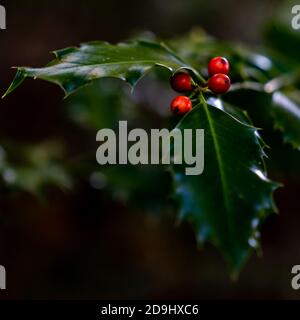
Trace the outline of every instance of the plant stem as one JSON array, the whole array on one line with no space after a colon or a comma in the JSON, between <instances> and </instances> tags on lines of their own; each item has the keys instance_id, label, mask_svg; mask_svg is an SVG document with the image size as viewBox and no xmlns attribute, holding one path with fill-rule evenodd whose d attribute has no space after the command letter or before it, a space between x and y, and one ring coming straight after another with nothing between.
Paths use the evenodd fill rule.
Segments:
<instances>
[{"instance_id":1,"label":"plant stem","mask_svg":"<svg viewBox=\"0 0 300 320\"><path fill-rule=\"evenodd\" d=\"M207 106L207 103L202 92L203 91L200 91L199 96L200 102L205 106Z\"/></svg>"},{"instance_id":2,"label":"plant stem","mask_svg":"<svg viewBox=\"0 0 300 320\"><path fill-rule=\"evenodd\" d=\"M205 78L199 73L194 70L194 73L198 79L202 84L206 84L207 82Z\"/></svg>"}]
</instances>

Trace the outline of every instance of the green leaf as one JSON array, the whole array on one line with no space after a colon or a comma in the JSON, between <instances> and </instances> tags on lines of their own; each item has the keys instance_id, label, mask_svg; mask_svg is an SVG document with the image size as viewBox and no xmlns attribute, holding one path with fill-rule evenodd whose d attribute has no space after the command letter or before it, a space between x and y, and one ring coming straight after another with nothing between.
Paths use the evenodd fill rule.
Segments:
<instances>
[{"instance_id":1,"label":"green leaf","mask_svg":"<svg viewBox=\"0 0 300 320\"><path fill-rule=\"evenodd\" d=\"M178 58L172 51L163 44L143 41L133 41L114 45L104 42L94 42L83 44L78 48L73 47L53 52L57 58L51 62L44 68L39 68L19 67L15 79L5 94L5 96L14 90L28 77L37 78L52 82L58 85L64 90L66 95L71 94L79 88L88 84L99 78L108 77L115 77L126 81L133 87L145 73L155 66L161 66L167 68L172 71L182 67L187 67L185 63Z\"/></svg>"},{"instance_id":2,"label":"green leaf","mask_svg":"<svg viewBox=\"0 0 300 320\"><path fill-rule=\"evenodd\" d=\"M207 99L208 104L209 104L224 111L225 111L236 119L243 123L247 125L252 125L251 121L246 111L239 108L223 101L220 99L212 96Z\"/></svg>"},{"instance_id":3,"label":"green leaf","mask_svg":"<svg viewBox=\"0 0 300 320\"><path fill-rule=\"evenodd\" d=\"M197 239L200 243L207 241L212 243L221 250L233 274L239 271L251 249L257 247L259 235L258 230L263 220L272 212L276 210L272 197L272 192L279 186L267 178L263 161L264 152L256 128L239 121L225 111L208 104L202 103L194 108L178 125L178 129L193 129L200 128L205 130L205 166L203 174L199 176L186 176L183 165L173 165L172 170L175 183L175 195L180 204L179 219L189 221L192 225L196 233Z\"/></svg>"},{"instance_id":4,"label":"green leaf","mask_svg":"<svg viewBox=\"0 0 300 320\"><path fill-rule=\"evenodd\" d=\"M248 112L255 125L270 131L274 129L280 130L284 142L292 145L296 149L300 150L300 91L294 88L283 91L277 91L269 93L264 91L260 91L245 89L240 89L230 92L223 97L225 99L234 105L242 105ZM255 101L255 105L253 105L253 101Z\"/></svg>"}]
</instances>

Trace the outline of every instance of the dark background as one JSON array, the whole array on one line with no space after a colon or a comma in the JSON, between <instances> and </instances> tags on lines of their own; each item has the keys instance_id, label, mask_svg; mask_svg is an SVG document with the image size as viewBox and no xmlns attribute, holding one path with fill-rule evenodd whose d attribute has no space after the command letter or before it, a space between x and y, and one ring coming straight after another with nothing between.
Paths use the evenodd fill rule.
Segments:
<instances>
[{"instance_id":1,"label":"dark background","mask_svg":"<svg viewBox=\"0 0 300 320\"><path fill-rule=\"evenodd\" d=\"M238 282L233 282L219 252L208 245L198 253L193 233L187 224L176 228L174 214L157 215L132 208L121 202L112 200L105 192L95 191L84 181L77 182L75 190L65 193L54 187L47 190L42 201L31 194L25 192L0 195L0 263L7 269L7 291L0 291L0 298L78 298L82 299L127 298L253 298L263 299L300 298L300 293L291 289L291 267L300 263L300 223L298 199L300 178L296 176L286 182L286 188L276 191L276 200L281 214L270 217L265 224L262 239L263 257L252 256L242 271ZM163 1L159 0L97 1L11 1L0 1L7 9L7 30L0 32L0 92L4 92L15 74L10 66L21 65L41 66L51 59L50 51L96 39L117 42L140 30L150 30L163 37L184 33L198 25L220 39L244 42L251 45L260 45L263 24L277 11L280 1L217 1L181 0ZM62 92L57 87L42 81L27 81L15 93L0 102L0 141L13 140L16 150L24 144L38 143L50 139L62 141L71 153L84 143L84 139L66 117Z\"/></svg>"}]
</instances>

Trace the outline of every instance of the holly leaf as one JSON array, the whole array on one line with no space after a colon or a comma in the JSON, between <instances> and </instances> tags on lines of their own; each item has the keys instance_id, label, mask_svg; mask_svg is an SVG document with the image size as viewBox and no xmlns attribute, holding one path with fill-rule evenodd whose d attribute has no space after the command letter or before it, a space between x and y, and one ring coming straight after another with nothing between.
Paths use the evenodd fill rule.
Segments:
<instances>
[{"instance_id":1,"label":"holly leaf","mask_svg":"<svg viewBox=\"0 0 300 320\"><path fill-rule=\"evenodd\" d=\"M179 221L190 221L195 231L199 243L209 241L221 250L233 274L238 273L250 251L258 246L259 235L258 230L261 224L268 214L276 210L272 197L272 192L279 186L267 178L263 161L264 153L257 129L238 120L224 110L217 108L210 104L199 104L181 120L176 128L183 129L204 129L205 135L205 166L203 174L198 176L191 176L185 175L185 165L172 165L171 169L175 183L175 196L180 203Z\"/></svg>"},{"instance_id":2,"label":"holly leaf","mask_svg":"<svg viewBox=\"0 0 300 320\"><path fill-rule=\"evenodd\" d=\"M300 150L300 91L292 87L290 89L283 91L267 92L263 90L259 91L246 89L240 89L230 92L223 97L232 104L237 105L243 104L243 106L248 112L255 125L269 130L276 129L281 132L284 142L292 145L295 149ZM253 101L256 101L255 105L253 105Z\"/></svg>"},{"instance_id":3,"label":"holly leaf","mask_svg":"<svg viewBox=\"0 0 300 320\"><path fill-rule=\"evenodd\" d=\"M219 98L213 97L215 96L212 96L208 97L207 102L208 104L217 108L221 110L225 111L236 119L243 123L247 125L252 125L252 123L246 111L239 108L228 103L227 103Z\"/></svg>"},{"instance_id":4,"label":"holly leaf","mask_svg":"<svg viewBox=\"0 0 300 320\"><path fill-rule=\"evenodd\" d=\"M28 77L42 79L59 85L65 92L66 96L97 79L105 77L113 77L121 79L127 82L133 87L144 74L155 66L161 66L167 68L172 72L179 68L188 66L181 60L164 44L145 41L133 41L114 45L104 42L97 41L83 44L79 47L72 47L60 50L54 52L56 59L49 63L46 67L40 68L21 67L17 68L17 73L13 82L4 95L4 97L13 91Z\"/></svg>"}]
</instances>

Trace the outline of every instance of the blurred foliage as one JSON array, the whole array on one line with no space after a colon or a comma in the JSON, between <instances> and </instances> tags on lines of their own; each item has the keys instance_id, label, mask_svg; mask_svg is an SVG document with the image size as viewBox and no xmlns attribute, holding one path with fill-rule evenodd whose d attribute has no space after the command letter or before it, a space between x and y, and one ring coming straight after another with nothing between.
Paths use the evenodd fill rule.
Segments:
<instances>
[{"instance_id":1,"label":"blurred foliage","mask_svg":"<svg viewBox=\"0 0 300 320\"><path fill-rule=\"evenodd\" d=\"M179 220L188 220L195 230L198 242L209 241L221 249L232 271L237 273L252 249L259 247L260 226L274 206L271 194L277 185L267 178L264 161L265 152L273 156L266 161L272 171L271 175L282 181L293 171L299 173L300 125L300 70L298 60L300 36L290 28L290 18L281 15L268 24L265 30L266 45L256 48L234 43L221 42L209 36L201 28L196 28L188 34L163 42L151 33L136 34L131 41L115 45L102 42L94 42L77 47L55 51L56 59L43 68L19 68L15 78L7 93L12 92L28 77L46 80L60 85L68 95L80 88L85 87L66 101L67 116L91 139L95 139L96 131L102 128L117 129L119 120L128 120L130 127L143 126L147 129L160 127L203 128L209 133L206 142L208 165L207 174L200 177L183 176L181 167L172 165L172 175L165 172L161 166L97 166L94 153L82 154L70 162L58 162L59 156L57 149L48 145L25 150L22 163L11 164L2 153L1 163L3 180L7 185L31 192L38 192L49 183L70 189L73 179L87 179L91 187L104 193L113 199L132 208L161 213L173 208L169 196L174 188L173 196L180 206ZM194 101L198 106L178 123L178 117L169 118L169 113L164 110L171 96L165 84L169 74L183 67L189 69L195 81L203 83L208 76L206 66L212 56L226 56L231 64L232 89L220 99L209 92ZM134 95L121 82L112 79L98 80L103 77L114 77L138 87ZM272 149L266 151L260 134ZM155 69L153 75L148 75L149 69ZM255 128L262 128L261 133ZM93 82L93 86L85 86Z\"/></svg>"},{"instance_id":2,"label":"blurred foliage","mask_svg":"<svg viewBox=\"0 0 300 320\"><path fill-rule=\"evenodd\" d=\"M273 17L273 19L267 23L264 34L265 35L266 43L273 52L273 54L276 54L289 63L291 67L296 65L299 70L299 61L300 41L299 30L294 30L291 25L291 18L292 20L291 10L294 5L296 5L296 2L291 0L285 0L282 4L278 11L277 15Z\"/></svg>"},{"instance_id":3,"label":"blurred foliage","mask_svg":"<svg viewBox=\"0 0 300 320\"><path fill-rule=\"evenodd\" d=\"M89 179L90 186L95 189L104 192L113 200L132 207L136 209L142 209L147 212L153 213L154 212L161 213L162 209L167 209L169 205L166 201L170 188L170 178L161 166L137 166L127 165L103 166L100 168L96 162L94 151L88 159L88 164L81 174ZM104 79L97 82L93 86L89 86L78 92L66 100L66 115L76 123L85 132L94 140L97 131L103 128L109 128L114 130L118 130L118 121L127 120L131 127L145 123L145 107L143 101L139 101L139 97L132 96L128 87L117 81L110 79ZM84 164L76 163L72 165L80 169L85 165ZM160 188L157 188L157 181L160 181ZM157 114L152 116L154 123ZM160 72L155 75L163 76ZM147 122L147 126L152 126Z\"/></svg>"},{"instance_id":4,"label":"blurred foliage","mask_svg":"<svg viewBox=\"0 0 300 320\"><path fill-rule=\"evenodd\" d=\"M64 190L70 190L72 186L72 178L67 172L67 170L60 161L62 158L62 151L56 142L48 142L38 145L21 146L16 150L11 142L7 144L5 149L1 147L0 152L0 171L2 179L3 188L10 190L16 190L25 191L37 195L42 195L43 190L48 186L56 186Z\"/></svg>"}]
</instances>

